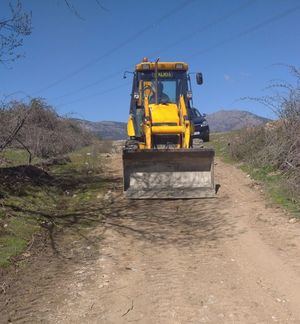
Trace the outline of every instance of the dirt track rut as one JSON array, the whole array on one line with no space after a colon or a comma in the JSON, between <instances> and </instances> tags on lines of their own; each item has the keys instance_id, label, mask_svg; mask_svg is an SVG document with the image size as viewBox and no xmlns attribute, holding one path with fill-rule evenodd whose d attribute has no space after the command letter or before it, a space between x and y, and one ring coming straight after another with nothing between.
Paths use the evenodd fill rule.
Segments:
<instances>
[{"instance_id":1,"label":"dirt track rut","mask_svg":"<svg viewBox=\"0 0 300 324\"><path fill-rule=\"evenodd\" d=\"M50 283L39 290L38 299L32 291L21 292L24 299L28 298L27 307L12 312L14 297L8 301L4 318L13 322L74 323L271 323L300 323L300 225L288 223L288 216L279 208L268 206L260 188L241 171L233 166L217 161L216 170L217 183L221 185L217 199L174 201L128 201L122 197L120 180L116 189L107 196L106 221L91 231L91 237L102 237L96 246L97 253L91 258L84 258L77 264L72 264L65 271L63 265L54 267L59 274L54 283ZM109 161L111 175L120 176L121 168L120 156L114 155ZM34 281L34 285L43 287L43 279Z\"/></svg>"}]
</instances>

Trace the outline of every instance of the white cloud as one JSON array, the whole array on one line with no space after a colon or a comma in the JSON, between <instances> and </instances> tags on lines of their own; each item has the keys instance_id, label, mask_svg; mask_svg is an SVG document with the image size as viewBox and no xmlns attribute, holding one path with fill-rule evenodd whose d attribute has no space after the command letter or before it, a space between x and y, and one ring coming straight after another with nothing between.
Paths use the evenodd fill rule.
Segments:
<instances>
[{"instance_id":1,"label":"white cloud","mask_svg":"<svg viewBox=\"0 0 300 324\"><path fill-rule=\"evenodd\" d=\"M241 72L241 76L244 78L248 78L252 76L252 74L247 72Z\"/></svg>"},{"instance_id":2,"label":"white cloud","mask_svg":"<svg viewBox=\"0 0 300 324\"><path fill-rule=\"evenodd\" d=\"M231 76L227 74L224 74L224 80L226 81L230 81L231 80Z\"/></svg>"}]
</instances>

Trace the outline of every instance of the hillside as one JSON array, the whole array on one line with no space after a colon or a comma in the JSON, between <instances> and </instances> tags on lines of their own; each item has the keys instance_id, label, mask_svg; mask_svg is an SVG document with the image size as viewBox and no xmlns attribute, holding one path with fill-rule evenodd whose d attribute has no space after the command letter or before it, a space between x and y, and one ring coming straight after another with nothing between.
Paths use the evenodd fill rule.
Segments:
<instances>
[{"instance_id":1,"label":"hillside","mask_svg":"<svg viewBox=\"0 0 300 324\"><path fill-rule=\"evenodd\" d=\"M240 129L249 126L255 126L263 124L268 122L270 120L265 118L246 111L234 110L220 110L220 111L207 115L207 118L212 132L223 132L227 131ZM126 123L122 122L106 121L95 122L78 119L76 120L86 129L93 132L98 136L104 139L111 139L115 140L124 139L127 137L126 132Z\"/></svg>"},{"instance_id":2,"label":"hillside","mask_svg":"<svg viewBox=\"0 0 300 324\"><path fill-rule=\"evenodd\" d=\"M94 122L80 119L76 119L77 122L85 129L92 132L102 139L108 139L117 140L124 139L127 137L126 132L126 123L123 122L107 121Z\"/></svg>"},{"instance_id":3,"label":"hillside","mask_svg":"<svg viewBox=\"0 0 300 324\"><path fill-rule=\"evenodd\" d=\"M269 122L270 120L247 111L233 110L220 110L220 111L207 115L207 119L210 126L211 132L224 132L228 131L241 129L245 127L253 126L257 126Z\"/></svg>"}]
</instances>

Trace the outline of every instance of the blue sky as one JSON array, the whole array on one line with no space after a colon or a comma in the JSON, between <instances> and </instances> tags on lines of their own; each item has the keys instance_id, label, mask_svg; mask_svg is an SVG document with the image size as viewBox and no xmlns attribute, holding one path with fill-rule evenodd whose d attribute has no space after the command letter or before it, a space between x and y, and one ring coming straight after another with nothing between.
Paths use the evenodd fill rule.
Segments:
<instances>
[{"instance_id":1,"label":"blue sky","mask_svg":"<svg viewBox=\"0 0 300 324\"><path fill-rule=\"evenodd\" d=\"M75 117L96 121L104 120L127 121L131 87L129 78L124 81L122 71L131 70L145 55L154 61L159 56L161 61L187 61L192 72L202 72L204 76L204 86L197 86L193 83L194 104L202 112L211 113L221 109L242 109L271 118L275 115L266 108L252 101L239 100L243 97L258 97L266 94L265 87L274 79L292 80L287 68L280 63L300 66L300 0L172 0L144 2L137 0L99 0L107 10L100 9L96 1L69 0L84 19L80 19L68 9L63 0L23 0L25 8L32 11L33 21L33 33L24 40L24 46L18 50L26 56L8 66L0 66L0 96L18 92L11 98L23 98L25 93L31 96L43 97L62 114L71 114ZM6 17L8 10L7 1L0 1L0 19Z\"/></svg>"}]
</instances>

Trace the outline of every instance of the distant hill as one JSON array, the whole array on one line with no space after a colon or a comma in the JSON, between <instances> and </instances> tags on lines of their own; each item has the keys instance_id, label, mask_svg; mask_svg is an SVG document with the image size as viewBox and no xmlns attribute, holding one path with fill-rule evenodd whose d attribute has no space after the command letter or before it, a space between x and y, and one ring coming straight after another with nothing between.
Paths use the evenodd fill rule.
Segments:
<instances>
[{"instance_id":1,"label":"distant hill","mask_svg":"<svg viewBox=\"0 0 300 324\"><path fill-rule=\"evenodd\" d=\"M109 139L116 140L125 139L127 138L126 127L126 123L123 122L107 121L94 122L80 119L76 119L83 128L92 132L97 136L103 139Z\"/></svg>"},{"instance_id":2,"label":"distant hill","mask_svg":"<svg viewBox=\"0 0 300 324\"><path fill-rule=\"evenodd\" d=\"M210 126L211 132L224 132L228 131L241 129L245 127L256 126L264 124L270 121L270 119L265 118L252 113L247 111L233 110L221 110L214 113L207 115L207 120Z\"/></svg>"},{"instance_id":3,"label":"distant hill","mask_svg":"<svg viewBox=\"0 0 300 324\"><path fill-rule=\"evenodd\" d=\"M224 132L233 130L237 130L245 127L252 126L257 126L269 122L270 120L266 118L262 117L246 111L234 110L220 110L220 111L207 115L207 119L210 126L211 132ZM126 127L126 123L122 122L107 121L93 122L80 119L76 119L80 124L84 128L94 133L98 136L103 139L107 139L118 140L127 138Z\"/></svg>"}]
</instances>

